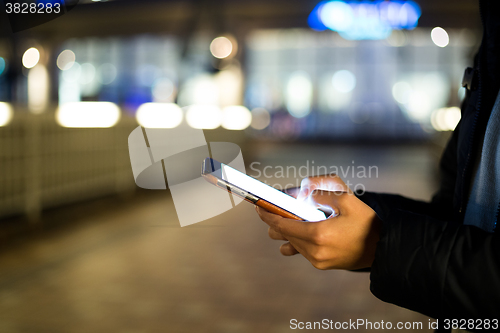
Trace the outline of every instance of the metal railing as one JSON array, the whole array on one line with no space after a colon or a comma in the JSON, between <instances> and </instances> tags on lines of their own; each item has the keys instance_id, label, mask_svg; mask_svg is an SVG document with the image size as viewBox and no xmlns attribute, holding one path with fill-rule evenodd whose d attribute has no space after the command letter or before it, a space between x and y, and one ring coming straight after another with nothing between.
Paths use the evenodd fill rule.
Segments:
<instances>
[{"instance_id":1,"label":"metal railing","mask_svg":"<svg viewBox=\"0 0 500 333\"><path fill-rule=\"evenodd\" d=\"M25 214L31 221L38 221L43 209L65 204L114 194L132 192L135 188L128 152L127 141L128 135L138 125L134 118L124 115L116 126L109 128L64 128L55 123L54 110L39 115L31 114L17 109L11 123L4 127L0 127L0 218L8 216Z\"/></svg>"}]
</instances>

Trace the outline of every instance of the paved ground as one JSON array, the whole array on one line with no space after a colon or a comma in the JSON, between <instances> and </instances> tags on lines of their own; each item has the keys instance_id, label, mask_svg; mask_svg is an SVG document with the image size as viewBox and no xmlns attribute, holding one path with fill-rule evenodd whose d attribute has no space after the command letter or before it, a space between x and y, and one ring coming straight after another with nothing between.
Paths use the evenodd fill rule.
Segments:
<instances>
[{"instance_id":1,"label":"paved ground","mask_svg":"<svg viewBox=\"0 0 500 333\"><path fill-rule=\"evenodd\" d=\"M0 332L232 332L236 333L259 332L291 332L289 320L318 321L326 318L336 321L363 319L374 322L422 322L427 329L428 318L380 301L369 293L369 274L337 271L317 271L302 257L284 258L278 252L279 244L267 238L267 229L249 204L243 203L225 214L190 227L180 228L171 200L166 192L140 194L132 200L123 201L108 199L64 209L48 217L58 220L57 226L10 243L0 250ZM268 171L276 171L278 166L301 166L314 161L315 165L336 166L378 166L378 176L369 179L350 177L354 184L362 183L370 190L404 193L419 198L428 198L434 189L436 157L423 147L368 147L289 145L269 145L260 147L254 159L261 162L260 167L271 166ZM285 184L295 180L290 177L276 179L277 183ZM247 173L256 175L257 171L249 169Z\"/></svg>"}]
</instances>

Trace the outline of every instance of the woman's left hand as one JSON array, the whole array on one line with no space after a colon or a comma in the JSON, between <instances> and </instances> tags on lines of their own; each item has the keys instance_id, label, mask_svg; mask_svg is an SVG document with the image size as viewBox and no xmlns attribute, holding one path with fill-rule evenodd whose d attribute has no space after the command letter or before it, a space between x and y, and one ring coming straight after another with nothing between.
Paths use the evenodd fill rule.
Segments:
<instances>
[{"instance_id":1,"label":"woman's left hand","mask_svg":"<svg viewBox=\"0 0 500 333\"><path fill-rule=\"evenodd\" d=\"M340 192L316 190L310 194L308 199L318 207L329 207L338 215L319 222L307 222L284 218L257 207L257 211L261 219L269 225L269 235L272 239L288 241L280 247L281 253L286 256L294 255L300 253L315 267L319 269L340 269L353 270L371 267L375 256L376 245L379 239L379 232L381 221L373 210L359 199L351 192Z\"/></svg>"}]
</instances>

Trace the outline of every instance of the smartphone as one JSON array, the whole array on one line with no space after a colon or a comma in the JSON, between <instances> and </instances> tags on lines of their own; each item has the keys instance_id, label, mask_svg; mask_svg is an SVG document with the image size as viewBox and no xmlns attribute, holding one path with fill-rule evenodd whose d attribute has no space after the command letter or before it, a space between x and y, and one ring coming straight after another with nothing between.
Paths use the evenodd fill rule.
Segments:
<instances>
[{"instance_id":1,"label":"smartphone","mask_svg":"<svg viewBox=\"0 0 500 333\"><path fill-rule=\"evenodd\" d=\"M288 195L292 196L293 198L297 198L300 191L300 187L293 187L289 188L286 188L282 190L281 191Z\"/></svg>"},{"instance_id":2,"label":"smartphone","mask_svg":"<svg viewBox=\"0 0 500 333\"><path fill-rule=\"evenodd\" d=\"M318 221L323 220L327 217L324 212L311 206L304 202L298 200L291 196L268 185L237 170L223 163L221 163L211 158L206 158L202 164L202 175L207 181L216 186L242 198L245 200L276 214L288 218L305 221Z\"/></svg>"}]
</instances>

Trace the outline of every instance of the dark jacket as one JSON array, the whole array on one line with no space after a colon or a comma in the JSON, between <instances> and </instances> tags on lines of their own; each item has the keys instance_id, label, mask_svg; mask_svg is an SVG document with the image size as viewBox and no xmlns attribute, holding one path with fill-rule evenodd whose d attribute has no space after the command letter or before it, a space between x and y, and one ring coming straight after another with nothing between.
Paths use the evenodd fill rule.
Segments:
<instances>
[{"instance_id":1,"label":"dark jacket","mask_svg":"<svg viewBox=\"0 0 500 333\"><path fill-rule=\"evenodd\" d=\"M475 58L473 75L469 76L467 93L462 108L462 118L444 152L441 161L442 178L439 191L430 203L417 201L394 195L367 193L360 198L373 208L384 222L370 276L372 293L380 299L424 314L434 318L447 319L455 318L466 319L485 318L489 319L500 318L500 232L488 233L476 227L463 225L463 221L469 193L473 166L477 150L500 87L500 0L480 0L480 10L484 31L481 47Z\"/></svg>"}]
</instances>

